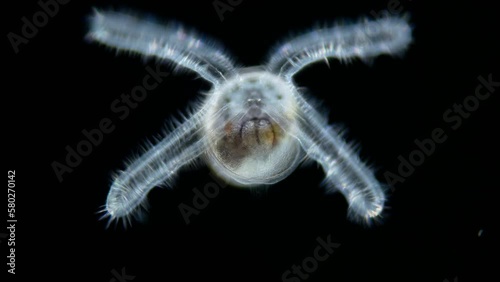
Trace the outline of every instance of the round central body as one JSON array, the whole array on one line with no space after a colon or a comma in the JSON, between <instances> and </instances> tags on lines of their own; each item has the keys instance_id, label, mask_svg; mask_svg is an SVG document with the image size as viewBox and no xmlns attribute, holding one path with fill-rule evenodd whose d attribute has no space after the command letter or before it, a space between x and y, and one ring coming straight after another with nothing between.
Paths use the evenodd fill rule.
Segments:
<instances>
[{"instance_id":1,"label":"round central body","mask_svg":"<svg viewBox=\"0 0 500 282\"><path fill-rule=\"evenodd\" d=\"M209 101L209 107L204 128L208 150L206 156L208 165L221 177L231 184L239 186L250 186L276 183L290 174L302 160L303 154L298 141L295 137L297 133L295 88L281 78L268 72L262 71L250 71L235 76L214 89Z\"/></svg>"}]
</instances>

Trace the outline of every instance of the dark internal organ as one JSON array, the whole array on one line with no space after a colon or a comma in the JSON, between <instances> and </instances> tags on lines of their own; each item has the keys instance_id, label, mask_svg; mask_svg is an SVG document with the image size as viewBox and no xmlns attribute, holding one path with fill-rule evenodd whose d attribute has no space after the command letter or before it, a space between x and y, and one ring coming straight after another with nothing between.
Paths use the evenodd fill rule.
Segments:
<instances>
[{"instance_id":1,"label":"dark internal organ","mask_svg":"<svg viewBox=\"0 0 500 282\"><path fill-rule=\"evenodd\" d=\"M240 130L240 137L244 147L249 148L254 148L258 147L263 150L267 150L271 149L275 141L274 132L271 124L268 120L264 119L253 119L243 123Z\"/></svg>"},{"instance_id":2,"label":"dark internal organ","mask_svg":"<svg viewBox=\"0 0 500 282\"><path fill-rule=\"evenodd\" d=\"M218 142L217 147L218 154L222 161L232 167L237 166L247 157L265 158L265 157L269 156L271 150L278 145L283 136L283 129L277 124L265 118L253 118L240 123L227 122L224 128L224 137Z\"/></svg>"}]
</instances>

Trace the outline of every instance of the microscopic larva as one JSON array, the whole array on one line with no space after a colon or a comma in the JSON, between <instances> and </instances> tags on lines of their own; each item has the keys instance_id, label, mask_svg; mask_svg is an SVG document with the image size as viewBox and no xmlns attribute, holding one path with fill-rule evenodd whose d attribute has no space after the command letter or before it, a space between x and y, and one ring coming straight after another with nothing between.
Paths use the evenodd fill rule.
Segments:
<instances>
[{"instance_id":1,"label":"microscopic larva","mask_svg":"<svg viewBox=\"0 0 500 282\"><path fill-rule=\"evenodd\" d=\"M276 183L290 175L305 158L313 159L321 165L325 173L325 183L330 190L340 191L348 201L350 216L369 222L381 215L386 199L383 188L370 169L360 160L356 153L335 129L328 125L326 117L317 111L303 96L294 84L293 76L310 64L333 57L342 61L358 58L368 60L382 54L399 54L405 51L412 40L411 29L405 18L389 17L373 20L364 20L355 24L313 30L283 43L273 50L264 66L239 69L221 47L175 24L159 25L124 13L96 11L91 17L88 38L116 49L157 57L193 71L213 85L212 89L201 104L177 127L156 144L150 146L143 155L130 162L125 170L116 175L107 199L105 213L112 219L127 219L143 207L148 191L158 186L172 187L172 181L180 169L197 159L202 159L223 179L235 186L249 187Z\"/></svg>"}]
</instances>

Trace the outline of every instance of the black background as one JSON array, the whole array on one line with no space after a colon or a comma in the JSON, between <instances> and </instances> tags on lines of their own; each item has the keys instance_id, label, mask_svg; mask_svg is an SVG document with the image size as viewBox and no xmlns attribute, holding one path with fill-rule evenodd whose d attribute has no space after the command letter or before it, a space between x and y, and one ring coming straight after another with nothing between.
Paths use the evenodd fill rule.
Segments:
<instances>
[{"instance_id":1,"label":"black background","mask_svg":"<svg viewBox=\"0 0 500 282\"><path fill-rule=\"evenodd\" d=\"M345 125L349 130L348 138L361 144L361 157L379 168L377 175L383 181L385 171L397 172L399 154L405 157L416 148L413 140L429 138L433 129L442 127L449 138L390 194L389 208L381 224L370 228L353 223L346 218L347 204L340 194L325 194L320 184L324 173L315 165L301 168L281 182L263 191L226 188L186 225L178 207L180 203L191 203L194 189L213 181L207 168L182 172L173 189L155 189L149 194L150 209L148 220L125 230L120 226L108 228L96 213L104 204L113 172L123 167L123 160L139 151L144 141L159 134L168 119L179 115L200 92L209 90L210 85L191 73L172 74L122 121L109 109L112 102L142 82L146 66L155 67L155 61L121 54L83 40L87 27L86 19L93 7L137 11L155 16L160 20L176 20L219 40L243 66L262 64L271 47L280 40L319 24L328 24L340 19L351 21L375 11L386 9L389 1L272 1L244 1L220 21L211 1L75 1L61 6L58 14L15 54L6 36L3 45L7 63L3 63L4 144L6 169L15 169L17 183L16 278L56 281L112 281L112 269L135 276L134 281L280 281L284 272L313 254L317 238L329 237L342 245L310 275L308 281L449 281L489 281L495 278L490 257L497 201L492 192L499 188L493 170L497 167L498 91L485 100L456 131L442 117L445 111L474 93L480 75L498 80L498 34L495 9L476 1L466 4L423 4L416 1L401 0L403 11L410 13L415 41L403 58L380 57L370 66L358 61L345 65L333 60L311 66L296 76L296 83L330 109L329 121ZM116 127L60 184L51 167L52 161L64 162L66 145L74 147L84 138L81 131L98 127L99 120L110 117ZM40 8L35 1L4 5L6 32L20 33L23 15L29 18ZM6 271L7 248L4 241L0 244L2 272Z\"/></svg>"}]
</instances>

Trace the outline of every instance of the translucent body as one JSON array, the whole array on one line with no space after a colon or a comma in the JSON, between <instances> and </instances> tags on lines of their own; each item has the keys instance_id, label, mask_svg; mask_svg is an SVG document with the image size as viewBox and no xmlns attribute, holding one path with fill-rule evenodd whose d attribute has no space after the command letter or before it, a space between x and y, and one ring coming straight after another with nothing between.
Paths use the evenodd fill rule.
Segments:
<instances>
[{"instance_id":1,"label":"translucent body","mask_svg":"<svg viewBox=\"0 0 500 282\"><path fill-rule=\"evenodd\" d=\"M293 75L309 64L329 58L348 60L355 58L367 60L381 54L398 54L404 51L411 42L411 28L403 18L387 18L350 25L314 30L292 39L275 48L264 67L257 67L244 69L236 68L232 60L216 45L194 33L173 24L163 26L124 14L112 12L96 12L91 19L91 28L87 38L115 48L161 58L191 70L213 84L213 88L199 107L181 124L164 137L158 144L150 146L142 156L131 161L124 171L117 174L111 187L106 204L107 215L114 219L123 218L135 213L144 205L147 193L153 188L162 185L170 187L178 170L197 159L202 159L222 178L234 185L246 187L275 183L290 175L305 157L317 161L326 173L324 182L330 191L340 191L348 200L350 216L367 222L381 215L386 198L382 186L368 167L359 159L356 153L328 123L325 117L309 104L297 89L293 81Z\"/></svg>"},{"instance_id":2,"label":"translucent body","mask_svg":"<svg viewBox=\"0 0 500 282\"><path fill-rule=\"evenodd\" d=\"M204 133L206 137L206 159L209 166L220 176L233 185L244 186L252 186L262 184L272 184L281 180L290 174L303 159L304 155L299 143L295 136L298 132L296 118L297 106L294 96L295 88L279 77L265 71L251 70L233 77L220 87L216 87L211 95L213 101L207 114L208 118L204 128Z\"/></svg>"}]
</instances>

